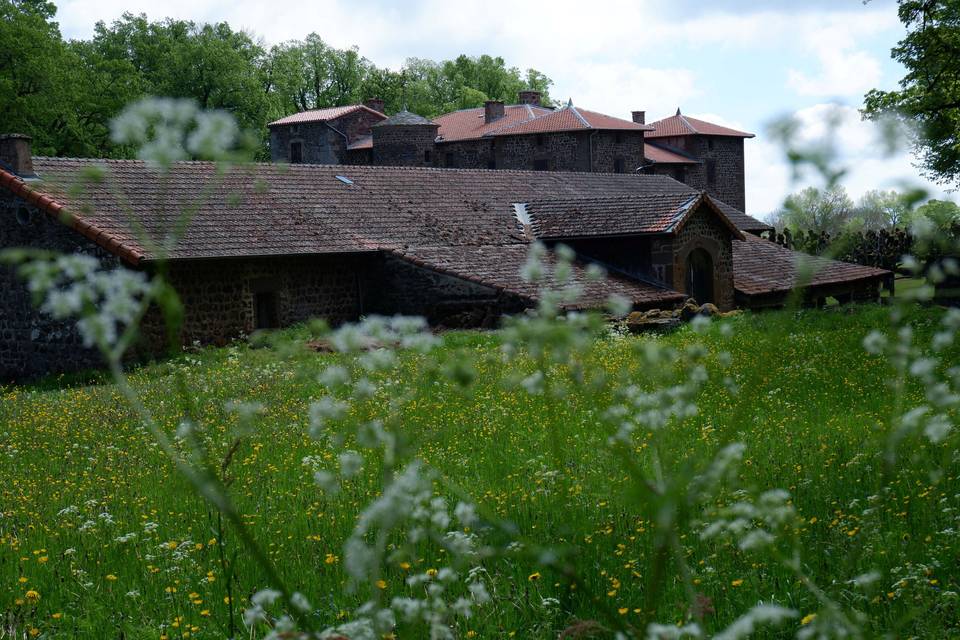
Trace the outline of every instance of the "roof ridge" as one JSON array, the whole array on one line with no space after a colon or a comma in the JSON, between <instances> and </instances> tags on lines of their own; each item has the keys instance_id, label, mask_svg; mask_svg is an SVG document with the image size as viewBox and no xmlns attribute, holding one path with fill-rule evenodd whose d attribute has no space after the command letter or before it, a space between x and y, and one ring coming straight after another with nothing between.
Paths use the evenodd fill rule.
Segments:
<instances>
[{"instance_id":1,"label":"roof ridge","mask_svg":"<svg viewBox=\"0 0 960 640\"><path fill-rule=\"evenodd\" d=\"M580 113L574 105L570 104L566 108L573 112L574 114L581 122L585 126L590 129L594 128L586 118L582 115Z\"/></svg>"}]
</instances>

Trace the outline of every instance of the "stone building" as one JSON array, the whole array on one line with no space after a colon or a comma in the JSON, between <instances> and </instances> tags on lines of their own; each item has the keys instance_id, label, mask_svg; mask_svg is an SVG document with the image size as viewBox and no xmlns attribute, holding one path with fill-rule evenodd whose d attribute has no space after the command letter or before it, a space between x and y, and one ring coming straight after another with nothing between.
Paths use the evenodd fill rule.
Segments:
<instances>
[{"instance_id":1,"label":"stone building","mask_svg":"<svg viewBox=\"0 0 960 640\"><path fill-rule=\"evenodd\" d=\"M432 121L405 111L386 119L380 102L304 112L270 123L272 158L277 161L329 164L363 164L483 169L503 169L621 173L644 172L669 176L745 211L744 139L753 135L681 115L679 108L676 115L647 125L644 111L633 111L629 121L573 106L572 101L558 109L542 106L539 91L522 91L515 105L489 100L482 108L464 109L439 116ZM427 138L433 124L433 139ZM366 129L353 123L365 122Z\"/></svg>"},{"instance_id":2,"label":"stone building","mask_svg":"<svg viewBox=\"0 0 960 640\"><path fill-rule=\"evenodd\" d=\"M797 283L797 254L757 236L769 227L721 201L666 176L619 173L454 169L413 166L365 166L271 163L234 166L220 177L214 164L199 162L175 163L167 175L141 161L84 159L32 158L27 137L0 137L0 249L23 247L93 255L105 265L151 272L163 264L185 307L182 342L221 343L260 329L284 326L320 316L335 324L370 313L423 315L432 323L454 326L494 326L502 314L517 312L536 303L542 289L519 276L532 242L565 243L577 253L572 278L584 291L575 308L601 307L612 293L627 299L635 309L670 308L689 297L724 308L778 305L797 287L811 303L829 295L875 299L888 271L821 259L811 279ZM97 354L83 348L73 324L54 321L32 307L30 292L8 266L0 266L0 380L97 365ZM151 351L163 332L156 314L146 317L143 350ZM372 138L396 126L429 128L422 121L405 117L372 129ZM397 146L394 161L427 162L422 149ZM585 275L589 264L605 266L609 277L598 283ZM165 238L177 233L168 253L158 253L157 245L143 238ZM193 212L188 225L181 230L179 219L183 211ZM91 179L94 167L100 169L101 179Z\"/></svg>"}]
</instances>

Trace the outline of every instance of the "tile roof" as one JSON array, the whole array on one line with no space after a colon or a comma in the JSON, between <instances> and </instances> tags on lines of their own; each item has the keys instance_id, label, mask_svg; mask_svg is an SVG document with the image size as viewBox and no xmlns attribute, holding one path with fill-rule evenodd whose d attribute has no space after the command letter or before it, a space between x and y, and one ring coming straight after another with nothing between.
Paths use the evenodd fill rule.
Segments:
<instances>
[{"instance_id":1,"label":"tile roof","mask_svg":"<svg viewBox=\"0 0 960 640\"><path fill-rule=\"evenodd\" d=\"M531 105L505 105L503 116L489 124L485 122L485 111L483 107L456 111L436 117L433 121L440 126L438 134L443 141L455 141L481 138L490 132L503 127L529 120L542 115L553 113L552 109Z\"/></svg>"},{"instance_id":2,"label":"tile roof","mask_svg":"<svg viewBox=\"0 0 960 640\"><path fill-rule=\"evenodd\" d=\"M34 158L34 168L43 180L28 183L0 170L0 185L28 200L133 265L168 255L172 260L387 251L468 278L489 277L491 284L526 296L513 265L531 242L514 216L513 202L582 201L589 208L606 199L690 201L698 193L669 177L619 174L320 165L253 164L236 165L220 174L211 162L179 162L165 175L142 161L51 158ZM743 230L766 226L727 205L710 200ZM637 303L666 293L648 285L622 284ZM191 214L182 236L167 250L161 248L179 224L184 210ZM101 179L90 180L90 169L102 168Z\"/></svg>"},{"instance_id":3,"label":"tile roof","mask_svg":"<svg viewBox=\"0 0 960 640\"><path fill-rule=\"evenodd\" d=\"M650 139L691 135L708 135L753 138L754 134L740 131L682 115L679 109L675 115L652 123L654 130L644 136Z\"/></svg>"},{"instance_id":4,"label":"tile roof","mask_svg":"<svg viewBox=\"0 0 960 640\"><path fill-rule=\"evenodd\" d=\"M541 239L551 239L601 237L678 232L690 215L702 206L708 207L738 238L743 235L721 210L716 207L708 195L695 193L652 193L624 196L583 199L546 200L527 203L525 209L535 236Z\"/></svg>"},{"instance_id":5,"label":"tile roof","mask_svg":"<svg viewBox=\"0 0 960 640\"><path fill-rule=\"evenodd\" d=\"M810 278L804 283L808 288L846 282L887 278L891 273L885 270L808 255L793 251L767 240L748 234L744 240L734 240L734 282L736 291L749 296L789 292L798 285L798 264L805 264L803 271Z\"/></svg>"},{"instance_id":6,"label":"tile roof","mask_svg":"<svg viewBox=\"0 0 960 640\"><path fill-rule=\"evenodd\" d=\"M453 247L414 247L394 252L400 257L420 266L482 284L534 301L538 296L539 284L526 282L517 275L526 261L529 248L525 245L503 246L473 246L460 249ZM595 281L588 277L583 264L574 262L570 283L581 287L582 293L576 304L569 307L586 308L602 306L613 293L624 296L640 306L670 305L685 300L684 295L671 290L661 288L610 272L605 280ZM544 262L549 266L555 263L555 256L549 251Z\"/></svg>"},{"instance_id":7,"label":"tile roof","mask_svg":"<svg viewBox=\"0 0 960 640\"><path fill-rule=\"evenodd\" d=\"M571 104L557 110L529 105L510 105L504 107L504 116L490 123L484 122L484 108L463 110L442 115L434 120L440 125L438 134L443 141L447 142L495 136L558 132L576 130L615 130L648 131L653 127L575 107Z\"/></svg>"},{"instance_id":8,"label":"tile roof","mask_svg":"<svg viewBox=\"0 0 960 640\"><path fill-rule=\"evenodd\" d=\"M649 143L645 143L644 148L644 157L649 161L659 164L697 164L698 161L683 154L660 147Z\"/></svg>"},{"instance_id":9,"label":"tile roof","mask_svg":"<svg viewBox=\"0 0 960 640\"><path fill-rule=\"evenodd\" d=\"M365 110L382 118L386 118L383 114L363 105L358 104L311 110L293 114L269 123L268 127L279 125L294 124L313 122L321 122L334 120L359 110Z\"/></svg>"}]
</instances>

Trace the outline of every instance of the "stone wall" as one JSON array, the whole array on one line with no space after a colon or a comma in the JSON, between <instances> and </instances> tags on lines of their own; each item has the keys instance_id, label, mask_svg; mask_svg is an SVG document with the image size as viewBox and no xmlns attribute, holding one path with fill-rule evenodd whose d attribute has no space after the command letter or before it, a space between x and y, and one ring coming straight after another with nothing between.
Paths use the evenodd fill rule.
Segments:
<instances>
[{"instance_id":1,"label":"stone wall","mask_svg":"<svg viewBox=\"0 0 960 640\"><path fill-rule=\"evenodd\" d=\"M423 316L433 325L452 327L495 327L498 323L501 315L521 311L526 305L521 299L501 292L491 287L485 286L419 266L391 255L382 255L365 273L363 305L365 312L386 315L397 314Z\"/></svg>"},{"instance_id":2,"label":"stone wall","mask_svg":"<svg viewBox=\"0 0 960 640\"><path fill-rule=\"evenodd\" d=\"M436 155L434 166L444 167L491 169L505 168L496 163L496 139L483 139L481 140L469 140L456 142L438 143L436 147Z\"/></svg>"},{"instance_id":3,"label":"stone wall","mask_svg":"<svg viewBox=\"0 0 960 640\"><path fill-rule=\"evenodd\" d=\"M270 138L271 158L273 162L290 162L290 151L292 143L299 142L302 146L302 162L309 164L342 164L345 158L346 142L343 136L334 131L324 123L320 122L307 123L273 126L270 130Z\"/></svg>"},{"instance_id":4,"label":"stone wall","mask_svg":"<svg viewBox=\"0 0 960 640\"><path fill-rule=\"evenodd\" d=\"M644 136L642 131L600 131L588 138L587 144L592 146L593 159L591 171L607 173L633 173L644 164L644 149L643 140Z\"/></svg>"},{"instance_id":5,"label":"stone wall","mask_svg":"<svg viewBox=\"0 0 960 640\"><path fill-rule=\"evenodd\" d=\"M658 174L669 175L700 191L706 191L728 205L745 212L745 178L744 139L737 137L691 135L655 139L656 143L681 150L700 161L699 163L686 165L682 181L677 174L674 165L654 167L653 172Z\"/></svg>"},{"instance_id":6,"label":"stone wall","mask_svg":"<svg viewBox=\"0 0 960 640\"><path fill-rule=\"evenodd\" d=\"M673 238L673 266L672 287L679 292L687 293L686 288L688 261L689 254L696 249L704 249L711 257L713 269L713 301L722 311L734 308L735 300L731 230L718 219L704 204L685 221L682 229Z\"/></svg>"},{"instance_id":7,"label":"stone wall","mask_svg":"<svg viewBox=\"0 0 960 640\"><path fill-rule=\"evenodd\" d=\"M100 366L102 360L97 350L85 348L73 321L56 321L36 309L25 283L11 266L0 264L0 371L0 381L34 377L53 371L72 371ZM20 247L67 253L84 253L98 258L105 266L114 267L120 264L118 260L47 214L23 202L0 188L0 251Z\"/></svg>"},{"instance_id":8,"label":"stone wall","mask_svg":"<svg viewBox=\"0 0 960 640\"><path fill-rule=\"evenodd\" d=\"M373 147L372 156L373 164L385 166L433 166L436 153L435 142L438 126L434 124L390 124L373 128Z\"/></svg>"},{"instance_id":9,"label":"stone wall","mask_svg":"<svg viewBox=\"0 0 960 640\"><path fill-rule=\"evenodd\" d=\"M590 171L589 132L564 132L559 133L505 136L499 137L496 142L496 168L501 169L531 170L536 169L555 171Z\"/></svg>"}]
</instances>

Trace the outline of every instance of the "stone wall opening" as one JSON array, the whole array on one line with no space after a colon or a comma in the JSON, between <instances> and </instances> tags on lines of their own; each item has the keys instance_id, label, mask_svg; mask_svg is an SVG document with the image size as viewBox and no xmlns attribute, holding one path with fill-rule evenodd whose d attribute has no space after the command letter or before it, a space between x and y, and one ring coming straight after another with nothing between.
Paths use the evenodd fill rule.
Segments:
<instances>
[{"instance_id":1,"label":"stone wall opening","mask_svg":"<svg viewBox=\"0 0 960 640\"><path fill-rule=\"evenodd\" d=\"M702 248L698 248L691 251L687 257L686 292L696 300L698 304L715 303L714 288L714 273L713 260L709 252Z\"/></svg>"}]
</instances>

